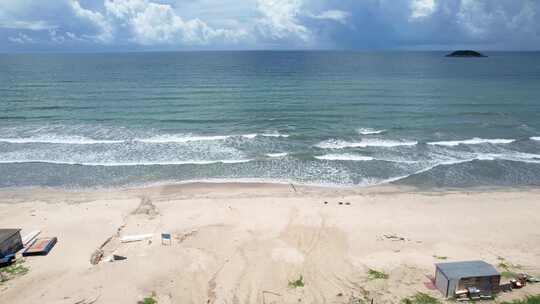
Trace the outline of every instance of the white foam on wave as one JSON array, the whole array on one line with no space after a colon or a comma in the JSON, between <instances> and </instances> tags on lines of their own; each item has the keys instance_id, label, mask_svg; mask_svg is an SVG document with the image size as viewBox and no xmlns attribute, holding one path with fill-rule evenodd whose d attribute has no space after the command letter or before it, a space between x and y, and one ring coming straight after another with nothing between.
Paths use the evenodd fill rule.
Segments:
<instances>
[{"instance_id":1,"label":"white foam on wave","mask_svg":"<svg viewBox=\"0 0 540 304\"><path fill-rule=\"evenodd\" d=\"M357 130L358 132L359 133L363 135L369 135L380 134L386 132L386 130L378 130L370 128L361 128Z\"/></svg>"},{"instance_id":2,"label":"white foam on wave","mask_svg":"<svg viewBox=\"0 0 540 304\"><path fill-rule=\"evenodd\" d=\"M253 134L245 134L241 136L248 139L253 139L257 137L259 135L255 133Z\"/></svg>"},{"instance_id":3,"label":"white foam on wave","mask_svg":"<svg viewBox=\"0 0 540 304\"><path fill-rule=\"evenodd\" d=\"M151 161L147 162L143 161L139 162L84 162L66 161L44 160L0 160L0 163L6 164L15 163L41 163L58 164L71 165L94 166L114 167L127 166L136 166L177 165L201 165L220 164L218 163L227 164L233 164L246 163L252 161L251 159L232 159L228 160L197 160L175 161Z\"/></svg>"},{"instance_id":4,"label":"white foam on wave","mask_svg":"<svg viewBox=\"0 0 540 304\"><path fill-rule=\"evenodd\" d=\"M370 147L387 147L410 146L418 145L418 141L396 141L392 140L372 139L366 139L359 142L352 142L332 139L332 140L323 141L315 146L324 149L337 149L352 148L363 147L361 148Z\"/></svg>"},{"instance_id":5,"label":"white foam on wave","mask_svg":"<svg viewBox=\"0 0 540 304\"><path fill-rule=\"evenodd\" d=\"M41 137L14 138L0 138L0 142L19 144L41 143L46 144L69 144L80 145L103 144L108 144L123 143L123 140L98 140L84 137L76 136L67 137L55 136L45 136Z\"/></svg>"},{"instance_id":6,"label":"white foam on wave","mask_svg":"<svg viewBox=\"0 0 540 304\"><path fill-rule=\"evenodd\" d=\"M270 153L266 154L268 157L275 158L279 158L284 157L288 155L288 153Z\"/></svg>"},{"instance_id":7,"label":"white foam on wave","mask_svg":"<svg viewBox=\"0 0 540 304\"><path fill-rule=\"evenodd\" d=\"M327 154L325 155L319 156L315 156L316 159L323 160L336 161L334 160L343 161L370 161L375 159L372 157L359 155L351 154Z\"/></svg>"},{"instance_id":8,"label":"white foam on wave","mask_svg":"<svg viewBox=\"0 0 540 304\"><path fill-rule=\"evenodd\" d=\"M476 159L479 160L504 160L520 162L531 163L540 163L540 154L536 154L517 152L513 152L509 153L481 153L477 154Z\"/></svg>"},{"instance_id":9,"label":"white foam on wave","mask_svg":"<svg viewBox=\"0 0 540 304\"><path fill-rule=\"evenodd\" d=\"M183 143L199 141L216 141L225 140L233 136L231 135L204 136L180 135L162 135L149 138L135 139L134 141L146 143Z\"/></svg>"},{"instance_id":10,"label":"white foam on wave","mask_svg":"<svg viewBox=\"0 0 540 304\"><path fill-rule=\"evenodd\" d=\"M221 141L226 140L230 138L241 137L247 139L254 139L259 136L270 137L288 137L288 135L281 134L277 133L266 133L262 134L254 133L249 134L235 135L216 135L210 136L190 135L186 135L182 134L178 135L161 135L149 138L145 138L135 139L135 141L146 143L182 143L202 141Z\"/></svg>"},{"instance_id":11,"label":"white foam on wave","mask_svg":"<svg viewBox=\"0 0 540 304\"><path fill-rule=\"evenodd\" d=\"M465 140L447 141L430 142L426 143L429 145L450 146L457 146L461 144L468 145L486 144L484 143L492 144L508 144L516 141L514 140L516 139L487 139L479 138L475 137L475 138Z\"/></svg>"},{"instance_id":12,"label":"white foam on wave","mask_svg":"<svg viewBox=\"0 0 540 304\"><path fill-rule=\"evenodd\" d=\"M530 137L531 140L540 141L540 137Z\"/></svg>"},{"instance_id":13,"label":"white foam on wave","mask_svg":"<svg viewBox=\"0 0 540 304\"><path fill-rule=\"evenodd\" d=\"M274 133L262 133L261 136L266 137L278 137L287 138L290 136L286 134L282 134L277 132L272 132Z\"/></svg>"}]
</instances>

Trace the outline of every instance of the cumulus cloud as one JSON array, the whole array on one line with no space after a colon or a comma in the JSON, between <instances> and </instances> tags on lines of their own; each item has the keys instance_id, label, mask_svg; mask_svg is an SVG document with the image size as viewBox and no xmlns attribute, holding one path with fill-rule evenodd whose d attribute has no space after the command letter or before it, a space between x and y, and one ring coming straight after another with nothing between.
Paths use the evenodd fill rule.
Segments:
<instances>
[{"instance_id":1,"label":"cumulus cloud","mask_svg":"<svg viewBox=\"0 0 540 304\"><path fill-rule=\"evenodd\" d=\"M46 0L0 0L0 40L6 42L0 45L0 50L9 50L10 46L30 50L34 47L57 49L67 46L90 50L106 46L110 49L139 49L164 47L177 49L186 48L313 48L326 47L351 48L436 49L463 46L496 49L540 49L540 1L534 0L288 0Z\"/></svg>"},{"instance_id":2,"label":"cumulus cloud","mask_svg":"<svg viewBox=\"0 0 540 304\"><path fill-rule=\"evenodd\" d=\"M92 35L85 35L89 38L101 42L109 42L113 39L112 28L110 24L100 12L98 12L83 8L77 0L71 0L69 3L74 12L76 16L85 21L90 23L95 26L98 30L98 34Z\"/></svg>"},{"instance_id":3,"label":"cumulus cloud","mask_svg":"<svg viewBox=\"0 0 540 304\"><path fill-rule=\"evenodd\" d=\"M411 3L411 16L409 16L413 19L422 18L430 16L435 10L435 0L412 0Z\"/></svg>"},{"instance_id":4,"label":"cumulus cloud","mask_svg":"<svg viewBox=\"0 0 540 304\"><path fill-rule=\"evenodd\" d=\"M8 41L12 42L13 43L21 44L34 43L34 40L27 35L20 33L18 33L18 35L14 37L8 37Z\"/></svg>"},{"instance_id":5,"label":"cumulus cloud","mask_svg":"<svg viewBox=\"0 0 540 304\"><path fill-rule=\"evenodd\" d=\"M344 24L346 24L347 18L349 17L349 13L339 10L328 10L318 14L311 14L310 17L315 19L326 20L330 20L338 22Z\"/></svg>"},{"instance_id":6,"label":"cumulus cloud","mask_svg":"<svg viewBox=\"0 0 540 304\"><path fill-rule=\"evenodd\" d=\"M309 41L311 38L311 31L299 21L299 17L302 11L302 0L258 0L257 4L257 8L263 17L258 22L258 28L263 36L277 40L289 38L299 38L304 41Z\"/></svg>"},{"instance_id":7,"label":"cumulus cloud","mask_svg":"<svg viewBox=\"0 0 540 304\"><path fill-rule=\"evenodd\" d=\"M133 33L133 41L144 45L180 43L190 45L203 45L208 44L217 40L221 41L236 42L246 36L247 32L242 29L224 29L220 28L216 29L211 27L201 20L197 18L189 20L185 20L176 13L170 4L161 4L144 0L105 0L105 7L108 14L114 17L120 25L128 28Z\"/></svg>"}]
</instances>

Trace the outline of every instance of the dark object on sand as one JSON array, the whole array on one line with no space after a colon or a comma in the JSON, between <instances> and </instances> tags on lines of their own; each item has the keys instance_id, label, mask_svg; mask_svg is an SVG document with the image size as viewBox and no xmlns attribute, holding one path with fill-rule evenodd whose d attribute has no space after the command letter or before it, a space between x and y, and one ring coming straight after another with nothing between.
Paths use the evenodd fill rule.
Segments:
<instances>
[{"instance_id":1,"label":"dark object on sand","mask_svg":"<svg viewBox=\"0 0 540 304\"><path fill-rule=\"evenodd\" d=\"M466 290L470 293L469 288L475 288L479 290L478 296L490 296L499 292L500 276L499 272L491 265L483 261L466 261L462 262L440 263L436 264L435 285L437 288L445 297L450 298L455 296L457 291Z\"/></svg>"},{"instance_id":2,"label":"dark object on sand","mask_svg":"<svg viewBox=\"0 0 540 304\"><path fill-rule=\"evenodd\" d=\"M458 50L446 55L446 57L488 57L478 52L471 50Z\"/></svg>"},{"instance_id":3,"label":"dark object on sand","mask_svg":"<svg viewBox=\"0 0 540 304\"><path fill-rule=\"evenodd\" d=\"M33 256L42 255L40 256L46 255L50 252L57 242L57 237L52 237L54 238L40 238L38 239L29 247L21 254L24 256Z\"/></svg>"},{"instance_id":4,"label":"dark object on sand","mask_svg":"<svg viewBox=\"0 0 540 304\"><path fill-rule=\"evenodd\" d=\"M1 258L0 259L0 268L3 267L11 265L15 259L15 254L11 254Z\"/></svg>"},{"instance_id":5,"label":"dark object on sand","mask_svg":"<svg viewBox=\"0 0 540 304\"><path fill-rule=\"evenodd\" d=\"M117 255L113 255L113 257L112 257L114 261L126 260L127 258L128 257Z\"/></svg>"},{"instance_id":6,"label":"dark object on sand","mask_svg":"<svg viewBox=\"0 0 540 304\"><path fill-rule=\"evenodd\" d=\"M12 254L16 253L23 248L22 240L20 233L20 229L0 229L0 258L3 258Z\"/></svg>"},{"instance_id":7,"label":"dark object on sand","mask_svg":"<svg viewBox=\"0 0 540 304\"><path fill-rule=\"evenodd\" d=\"M504 283L506 284L501 284L500 286L500 290L503 292L511 292L513 290L512 285L511 283Z\"/></svg>"}]
</instances>

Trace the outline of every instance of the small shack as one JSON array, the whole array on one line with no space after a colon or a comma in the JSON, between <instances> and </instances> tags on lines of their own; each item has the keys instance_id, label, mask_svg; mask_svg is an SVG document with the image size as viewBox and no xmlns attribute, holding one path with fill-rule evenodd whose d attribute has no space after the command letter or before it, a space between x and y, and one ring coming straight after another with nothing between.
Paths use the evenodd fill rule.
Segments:
<instances>
[{"instance_id":1,"label":"small shack","mask_svg":"<svg viewBox=\"0 0 540 304\"><path fill-rule=\"evenodd\" d=\"M482 295L490 296L499 292L500 278L500 273L491 265L483 261L466 261L460 262L440 263L436 264L435 283L436 288L447 298L454 297L457 290L464 290L470 288L477 288Z\"/></svg>"},{"instance_id":2,"label":"small shack","mask_svg":"<svg viewBox=\"0 0 540 304\"><path fill-rule=\"evenodd\" d=\"M23 248L22 240L20 233L20 229L0 229L0 259L11 254L14 254Z\"/></svg>"}]
</instances>

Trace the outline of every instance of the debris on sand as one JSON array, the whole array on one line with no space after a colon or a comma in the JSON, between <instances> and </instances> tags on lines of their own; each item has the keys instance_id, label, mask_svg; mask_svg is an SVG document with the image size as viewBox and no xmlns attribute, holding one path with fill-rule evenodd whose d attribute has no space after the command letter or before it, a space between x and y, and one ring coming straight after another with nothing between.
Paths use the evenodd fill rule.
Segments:
<instances>
[{"instance_id":1,"label":"debris on sand","mask_svg":"<svg viewBox=\"0 0 540 304\"><path fill-rule=\"evenodd\" d=\"M132 214L137 215L146 215L152 218L157 216L158 215L159 215L158 209L156 207L148 197L142 197L141 201L139 205L132 213Z\"/></svg>"},{"instance_id":2,"label":"debris on sand","mask_svg":"<svg viewBox=\"0 0 540 304\"><path fill-rule=\"evenodd\" d=\"M397 234L384 234L383 237L385 239L393 241L410 241L410 240L404 237L396 235Z\"/></svg>"}]
</instances>

